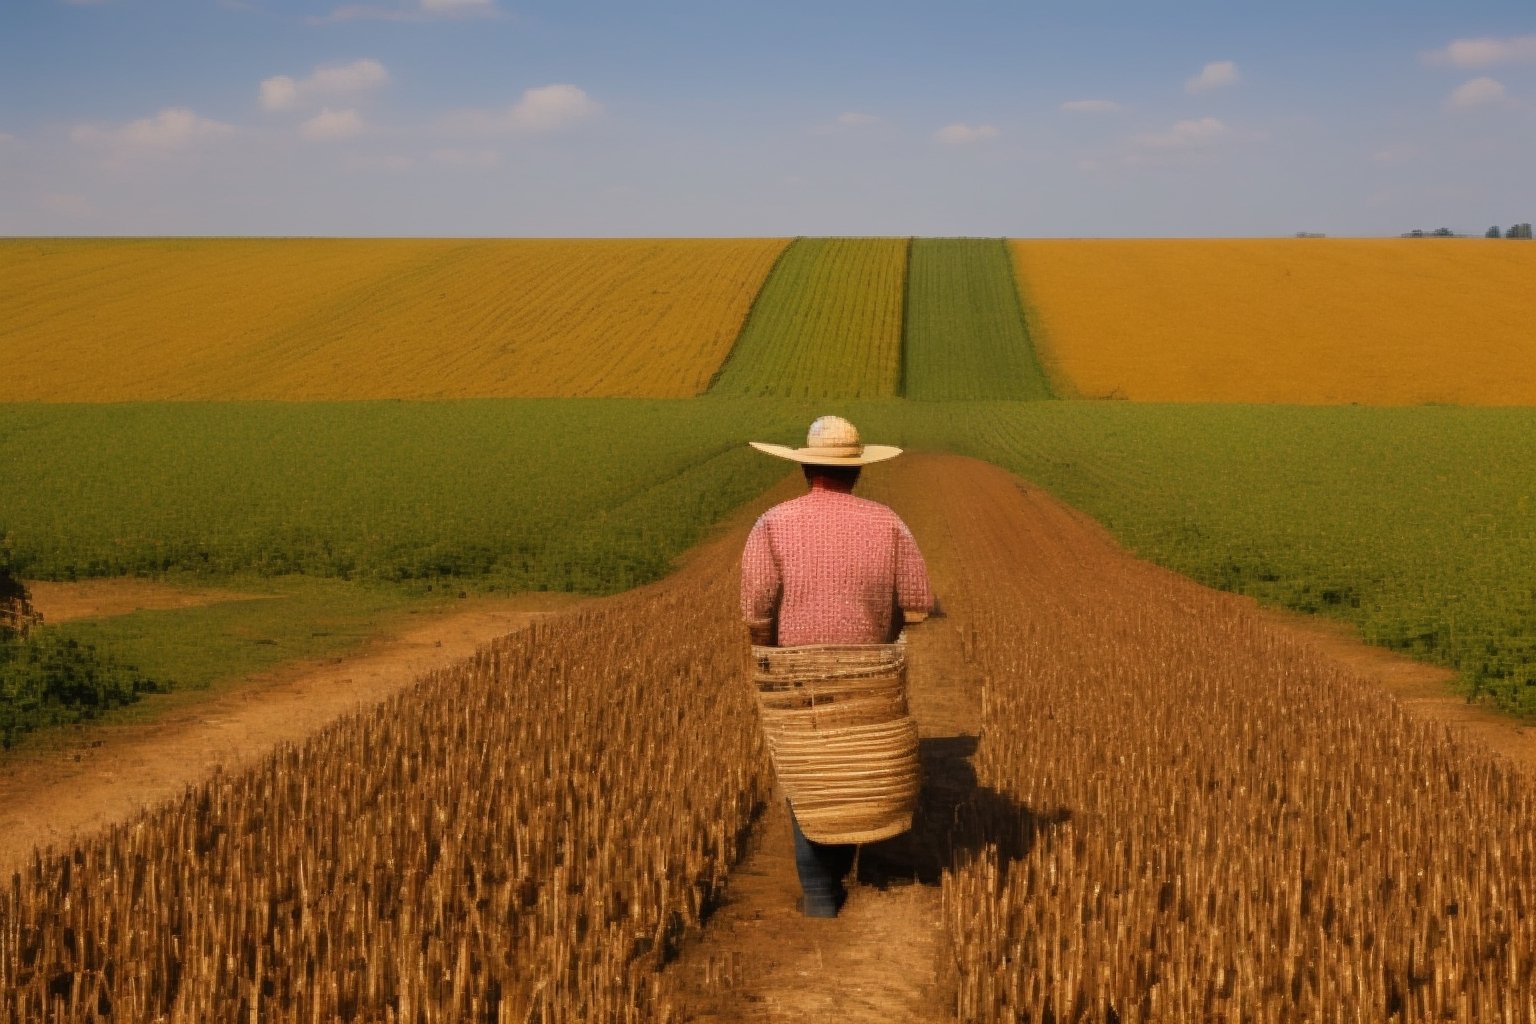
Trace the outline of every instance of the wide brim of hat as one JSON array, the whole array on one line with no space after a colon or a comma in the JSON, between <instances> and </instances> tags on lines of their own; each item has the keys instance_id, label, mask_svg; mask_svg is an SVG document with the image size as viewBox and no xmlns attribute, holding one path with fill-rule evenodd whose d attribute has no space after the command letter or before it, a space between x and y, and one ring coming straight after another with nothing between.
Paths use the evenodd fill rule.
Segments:
<instances>
[{"instance_id":1,"label":"wide brim of hat","mask_svg":"<svg viewBox=\"0 0 1536 1024\"><path fill-rule=\"evenodd\" d=\"M832 456L813 448L797 448L754 441L749 443L753 448L774 456L803 464L833 466L861 466L890 459L902 454L902 448L884 445L864 445L861 454L856 456Z\"/></svg>"}]
</instances>

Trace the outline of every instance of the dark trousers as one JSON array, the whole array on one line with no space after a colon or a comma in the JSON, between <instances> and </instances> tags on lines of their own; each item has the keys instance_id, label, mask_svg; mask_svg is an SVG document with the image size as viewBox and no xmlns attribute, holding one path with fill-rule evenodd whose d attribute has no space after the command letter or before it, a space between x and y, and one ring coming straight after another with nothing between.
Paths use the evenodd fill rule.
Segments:
<instances>
[{"instance_id":1,"label":"dark trousers","mask_svg":"<svg viewBox=\"0 0 1536 1024\"><path fill-rule=\"evenodd\" d=\"M803 896L803 910L807 917L835 917L846 896L844 880L852 867L856 848L855 844L822 844L808 839L802 832L791 805L790 813L795 845L795 861Z\"/></svg>"}]
</instances>

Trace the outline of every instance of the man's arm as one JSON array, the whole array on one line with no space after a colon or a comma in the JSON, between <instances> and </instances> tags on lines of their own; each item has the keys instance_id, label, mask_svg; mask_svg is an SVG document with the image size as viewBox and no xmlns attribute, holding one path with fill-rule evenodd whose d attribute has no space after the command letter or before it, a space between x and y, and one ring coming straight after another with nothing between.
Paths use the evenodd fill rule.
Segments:
<instances>
[{"instance_id":1,"label":"man's arm","mask_svg":"<svg viewBox=\"0 0 1536 1024\"><path fill-rule=\"evenodd\" d=\"M773 552L767 527L761 517L749 535L742 557L741 582L741 612L748 629L751 643L760 646L770 646L774 644L775 623L782 590L782 580L780 568Z\"/></svg>"},{"instance_id":2,"label":"man's arm","mask_svg":"<svg viewBox=\"0 0 1536 1024\"><path fill-rule=\"evenodd\" d=\"M898 521L896 541L896 569L895 578L897 602L904 624L915 624L924 621L935 608L936 602L931 586L925 561L911 533L904 523Z\"/></svg>"}]
</instances>

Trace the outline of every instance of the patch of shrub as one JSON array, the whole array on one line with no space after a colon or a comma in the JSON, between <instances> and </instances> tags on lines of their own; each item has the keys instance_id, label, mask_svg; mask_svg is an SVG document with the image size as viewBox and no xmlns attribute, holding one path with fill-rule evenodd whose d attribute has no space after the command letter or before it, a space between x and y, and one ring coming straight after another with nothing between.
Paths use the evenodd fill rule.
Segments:
<instances>
[{"instance_id":1,"label":"patch of shrub","mask_svg":"<svg viewBox=\"0 0 1536 1024\"><path fill-rule=\"evenodd\" d=\"M166 689L131 666L120 664L97 651L92 645L39 630L24 638L0 636L0 748L10 748L21 734L40 726L75 722L91 718L103 711L136 702L143 693Z\"/></svg>"}]
</instances>

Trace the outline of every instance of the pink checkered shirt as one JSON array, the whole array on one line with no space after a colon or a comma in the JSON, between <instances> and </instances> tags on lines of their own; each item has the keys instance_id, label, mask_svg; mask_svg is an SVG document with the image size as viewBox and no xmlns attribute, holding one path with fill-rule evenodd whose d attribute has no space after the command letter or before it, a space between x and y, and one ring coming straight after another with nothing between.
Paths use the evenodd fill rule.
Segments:
<instances>
[{"instance_id":1,"label":"pink checkered shirt","mask_svg":"<svg viewBox=\"0 0 1536 1024\"><path fill-rule=\"evenodd\" d=\"M760 517L749 536L742 558L741 609L747 624L757 626L776 622L778 646L830 643L885 643L895 639L895 609L926 614L934 603L925 562L908 528L892 510L878 503L836 491L815 488L803 496L775 506Z\"/></svg>"}]
</instances>

